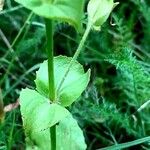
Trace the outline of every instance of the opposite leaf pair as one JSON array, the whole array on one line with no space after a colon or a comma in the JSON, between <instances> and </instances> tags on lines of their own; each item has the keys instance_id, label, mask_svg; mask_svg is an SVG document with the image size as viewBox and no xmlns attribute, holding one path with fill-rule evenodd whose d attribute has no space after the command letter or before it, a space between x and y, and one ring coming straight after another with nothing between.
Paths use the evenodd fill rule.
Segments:
<instances>
[{"instance_id":1,"label":"opposite leaf pair","mask_svg":"<svg viewBox=\"0 0 150 150\"><path fill-rule=\"evenodd\" d=\"M85 89L89 81L90 71L85 74L83 68L76 60L74 63L68 74L62 87L60 90L60 93L57 93L58 103L51 103L48 98L48 79L47 64L46 60L40 67L39 71L37 72L36 81L35 79L37 91L28 89L24 89L21 91L20 98L21 111L26 135L27 149L32 149L34 146L34 149L45 150L50 149L50 130L49 128L58 123L59 123L56 127L57 149L68 150L72 149L73 150L82 150L86 149L86 145L84 141L84 137L82 132L77 123L70 113L64 106L68 106L74 101L78 98ZM64 56L59 56L54 58L55 77L56 89L64 74L68 67L68 64L70 61L72 59Z\"/></svg>"}]
</instances>

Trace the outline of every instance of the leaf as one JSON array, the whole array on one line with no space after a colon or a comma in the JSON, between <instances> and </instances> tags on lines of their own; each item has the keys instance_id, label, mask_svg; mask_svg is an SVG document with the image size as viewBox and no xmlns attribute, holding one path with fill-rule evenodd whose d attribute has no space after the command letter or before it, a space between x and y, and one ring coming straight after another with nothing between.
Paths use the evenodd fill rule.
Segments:
<instances>
[{"instance_id":1,"label":"leaf","mask_svg":"<svg viewBox=\"0 0 150 150\"><path fill-rule=\"evenodd\" d=\"M67 117L60 121L61 122L57 125L56 126L56 150L84 150L86 149L86 145L84 139L83 133L79 126L78 127L77 121L73 118L71 114L67 116ZM32 142L29 137L26 139L27 143L27 150L51 150L50 141L50 130L48 129L45 130L41 132L39 132L33 133L32 131Z\"/></svg>"},{"instance_id":2,"label":"leaf","mask_svg":"<svg viewBox=\"0 0 150 150\"><path fill-rule=\"evenodd\" d=\"M72 104L81 94L85 89L89 81L90 75L90 69L88 72L84 73L83 66L76 61L75 61L72 66L61 88L57 94L57 100L60 105L64 106L68 106ZM57 89L65 73L68 68L68 64L69 64L72 58L70 57L63 56L59 56L54 58L54 67L55 85L55 89ZM37 73L35 82L36 84L37 91L47 97L48 97L48 82L47 61L45 61L41 64L40 68Z\"/></svg>"},{"instance_id":3,"label":"leaf","mask_svg":"<svg viewBox=\"0 0 150 150\"><path fill-rule=\"evenodd\" d=\"M88 10L87 8L88 14L88 20L93 26L93 28L97 30L100 29L101 25L107 20L111 12L116 5L118 5L118 2L114 3L113 0L90 0L88 4Z\"/></svg>"},{"instance_id":4,"label":"leaf","mask_svg":"<svg viewBox=\"0 0 150 150\"><path fill-rule=\"evenodd\" d=\"M57 127L57 149L60 150L60 149L63 150L84 150L86 149L86 145L84 139L83 133L79 126L78 125L77 121L71 116L73 115L68 115L68 116L64 118L64 119L60 121L59 125ZM62 146L63 144L63 148Z\"/></svg>"},{"instance_id":5,"label":"leaf","mask_svg":"<svg viewBox=\"0 0 150 150\"><path fill-rule=\"evenodd\" d=\"M33 133L31 132L40 132L52 126L57 123L69 114L68 110L57 104L50 104L49 100L41 95L37 92L33 90L29 89L23 89L20 94L20 98L21 112L24 126L25 130L27 136L29 136Z\"/></svg>"},{"instance_id":6,"label":"leaf","mask_svg":"<svg viewBox=\"0 0 150 150\"><path fill-rule=\"evenodd\" d=\"M31 132L30 136L27 136L26 139L26 150L51 150L51 146L50 143L51 145L50 138L50 129L45 129L47 130L44 130L40 132Z\"/></svg>"},{"instance_id":7,"label":"leaf","mask_svg":"<svg viewBox=\"0 0 150 150\"><path fill-rule=\"evenodd\" d=\"M42 16L46 18L64 21L74 26L78 29L82 28L81 27L81 20L84 14L83 12L83 8L84 0L77 0L74 2L70 0L14 0L17 2L21 4L25 7L31 10L35 13L40 16Z\"/></svg>"}]
</instances>

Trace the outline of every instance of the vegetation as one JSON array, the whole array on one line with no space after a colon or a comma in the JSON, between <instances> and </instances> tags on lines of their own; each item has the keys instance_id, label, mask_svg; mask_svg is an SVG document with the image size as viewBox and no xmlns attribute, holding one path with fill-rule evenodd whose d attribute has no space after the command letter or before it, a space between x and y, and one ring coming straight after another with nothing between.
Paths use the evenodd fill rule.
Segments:
<instances>
[{"instance_id":1,"label":"vegetation","mask_svg":"<svg viewBox=\"0 0 150 150\"><path fill-rule=\"evenodd\" d=\"M98 6L99 1L95 0L91 0L91 6L88 0L82 0L85 3L83 16L81 11L82 5L82 1L74 2L67 0L67 3L79 9L78 14L74 14L69 18L66 16L56 16L57 20L51 16L45 21L44 11L37 12L30 7L26 6L26 1L16 0L19 4L10 0L6 0L3 7L3 1L0 0L0 9L3 8L0 12L0 115L0 150L26 149L32 149L36 144L39 149L44 145L46 149L52 146L52 149L60 149L60 147L66 150L71 147L68 143L73 142L74 149L84 149L93 150L97 149L116 150L120 149L135 150L135 149L146 150L150 150L150 121L149 117L150 111L150 22L150 4L149 0L128 0L124 1L118 0L120 4L111 11L114 3L105 5L105 10L110 9L103 19L99 18L102 8L92 14L92 7L95 11ZM53 80L59 83L57 87L61 89L60 83L66 87L63 93L55 93ZM48 100L56 106L47 108L48 104L41 111L40 102ZM69 68L71 79L65 77L66 81L63 82L63 76L67 69L70 62L72 63ZM53 49L54 57L50 53L47 57L46 47ZM89 20L93 20L86 36L84 36L89 26ZM101 3L111 2L111 0L101 0ZM64 133L70 129L69 133L72 139ZM53 65L58 70L51 72ZM55 97L62 94L57 102ZM70 98L63 97L64 92ZM36 129L40 130L41 134L37 134ZM49 67L47 65L47 58L49 58ZM49 80L47 75L48 71L47 68L49 68ZM58 15L55 10L52 15ZM53 29L49 23L53 22ZM92 1L98 2L96 6ZM77 48L80 53L75 53ZM53 120L49 121L53 115ZM52 28L52 33L45 31L51 31ZM45 109L49 110L45 113ZM69 116L66 120L65 116ZM50 138L52 139L50 146ZM76 80L78 76L78 83ZM17 105L20 103L21 107ZM40 99L37 101L33 100Z\"/></svg>"}]
</instances>

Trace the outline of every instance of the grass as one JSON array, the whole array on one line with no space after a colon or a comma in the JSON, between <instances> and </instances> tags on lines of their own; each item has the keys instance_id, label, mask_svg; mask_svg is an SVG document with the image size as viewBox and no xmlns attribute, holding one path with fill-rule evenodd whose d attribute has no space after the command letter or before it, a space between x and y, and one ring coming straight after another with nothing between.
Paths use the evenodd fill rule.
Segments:
<instances>
[{"instance_id":1,"label":"grass","mask_svg":"<svg viewBox=\"0 0 150 150\"><path fill-rule=\"evenodd\" d=\"M91 32L83 50L78 60L85 66L85 70L90 67L92 70L92 74L91 81L88 87L76 103L75 103L69 108L83 130L88 148L90 150L98 149L108 147L105 149L121 149L125 148L129 150L136 149L146 150L150 149L149 139L150 127L150 121L149 117L150 111L149 103L150 97L150 43L150 5L149 0L139 1L141 0L127 0L124 2L120 0L120 5L116 7L110 18L103 26L100 32ZM31 12L18 5L10 0L6 0L4 10L0 12L0 87L2 91L3 99L5 105L16 102L18 98L20 90L25 87L34 88L34 84L35 72L38 68L40 63L46 58L46 52L45 47L46 43L45 38L45 29L43 24L44 22L40 17L33 15L31 16ZM6 113L5 120L0 126L0 149L4 150L19 149L25 149L25 140L19 107L10 112ZM66 54L64 55L72 56L77 47L80 37L71 27L66 24L58 24L55 30L54 43L55 55ZM116 24L111 26L110 22Z\"/></svg>"}]
</instances>

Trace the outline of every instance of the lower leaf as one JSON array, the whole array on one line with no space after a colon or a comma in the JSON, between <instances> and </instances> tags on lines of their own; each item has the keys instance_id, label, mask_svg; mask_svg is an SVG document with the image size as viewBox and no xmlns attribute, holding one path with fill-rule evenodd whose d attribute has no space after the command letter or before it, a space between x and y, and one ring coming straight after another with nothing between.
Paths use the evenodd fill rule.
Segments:
<instances>
[{"instance_id":1,"label":"lower leaf","mask_svg":"<svg viewBox=\"0 0 150 150\"><path fill-rule=\"evenodd\" d=\"M69 114L68 110L57 104L50 104L50 101L46 98L44 97L34 90L28 89L23 89L20 94L20 98L21 112L24 126L25 130L27 136L30 136L31 132L41 132L41 131L51 127L52 126L57 123L68 115L70 115Z\"/></svg>"},{"instance_id":2,"label":"lower leaf","mask_svg":"<svg viewBox=\"0 0 150 150\"><path fill-rule=\"evenodd\" d=\"M84 139L83 133L81 129L79 127L76 120L73 118L71 114L62 120L60 122L57 126L56 124L56 150L84 150L86 149L86 145ZM47 129L41 132L32 132L32 142L30 138L27 138L27 150L51 150L50 139L50 129Z\"/></svg>"}]
</instances>

